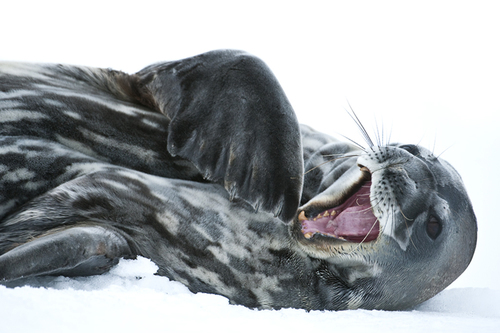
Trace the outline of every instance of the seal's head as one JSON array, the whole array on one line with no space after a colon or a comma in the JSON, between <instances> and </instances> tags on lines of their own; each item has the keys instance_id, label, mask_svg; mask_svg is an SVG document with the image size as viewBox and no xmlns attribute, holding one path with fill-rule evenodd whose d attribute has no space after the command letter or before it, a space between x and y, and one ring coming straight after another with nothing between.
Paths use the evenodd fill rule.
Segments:
<instances>
[{"instance_id":1,"label":"seal's head","mask_svg":"<svg viewBox=\"0 0 500 333\"><path fill-rule=\"evenodd\" d=\"M390 145L383 147L374 147L364 152L356 152L345 143L330 143L309 156L306 162L319 167L306 176L303 204L290 228L292 234L303 251L310 256L326 262L329 270L336 279L324 282L326 288L329 283L335 284L336 294L339 285L344 286L348 301L346 308L404 309L425 301L445 288L463 272L471 261L476 244L477 231L476 218L460 177L454 168L422 147L414 145ZM337 157L335 162L321 164L333 155Z\"/></svg>"}]
</instances>

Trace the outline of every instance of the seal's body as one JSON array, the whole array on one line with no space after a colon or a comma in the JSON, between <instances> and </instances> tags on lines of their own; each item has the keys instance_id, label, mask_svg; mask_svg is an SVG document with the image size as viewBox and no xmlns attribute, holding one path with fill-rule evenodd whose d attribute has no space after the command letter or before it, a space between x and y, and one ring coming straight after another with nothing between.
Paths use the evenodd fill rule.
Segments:
<instances>
[{"instance_id":1,"label":"seal's body","mask_svg":"<svg viewBox=\"0 0 500 333\"><path fill-rule=\"evenodd\" d=\"M58 65L0 63L0 281L13 281L39 275L88 275L104 273L122 257L146 256L159 265L158 273L183 283L193 291L222 294L235 303L258 308L346 309L351 308L401 309L416 305L442 290L464 271L473 256L476 240L476 222L469 199L455 170L420 146L396 144L362 150L298 124L290 104L274 76L259 59L239 51L214 51L192 58L150 66L133 75L110 70Z\"/></svg>"}]
</instances>

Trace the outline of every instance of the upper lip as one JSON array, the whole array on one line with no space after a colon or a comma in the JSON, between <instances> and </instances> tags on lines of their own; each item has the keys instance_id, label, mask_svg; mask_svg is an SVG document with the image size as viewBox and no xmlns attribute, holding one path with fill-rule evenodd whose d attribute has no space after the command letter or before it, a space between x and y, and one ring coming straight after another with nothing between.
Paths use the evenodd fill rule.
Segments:
<instances>
[{"instance_id":1,"label":"upper lip","mask_svg":"<svg viewBox=\"0 0 500 333\"><path fill-rule=\"evenodd\" d=\"M299 216L309 218L314 218L318 214L336 206L338 206L342 204L367 181L371 181L371 172L365 165L357 164L358 168L354 168L345 172L342 176L337 179L337 181L304 205L299 208ZM341 178L343 177L347 178L347 180ZM351 177L348 173L352 173Z\"/></svg>"}]
</instances>

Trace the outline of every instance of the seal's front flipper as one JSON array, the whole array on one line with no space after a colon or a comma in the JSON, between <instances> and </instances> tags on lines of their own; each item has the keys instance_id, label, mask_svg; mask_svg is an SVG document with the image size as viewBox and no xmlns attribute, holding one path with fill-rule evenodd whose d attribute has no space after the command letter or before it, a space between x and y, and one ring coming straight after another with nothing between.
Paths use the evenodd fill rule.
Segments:
<instances>
[{"instance_id":1,"label":"seal's front flipper","mask_svg":"<svg viewBox=\"0 0 500 333\"><path fill-rule=\"evenodd\" d=\"M10 281L25 277L48 275L80 276L101 274L107 271L116 264L121 257L132 257L132 252L125 238L115 230L99 226L84 226L82 227L72 227L48 233L16 247L0 256L0 281Z\"/></svg>"},{"instance_id":2,"label":"seal's front flipper","mask_svg":"<svg viewBox=\"0 0 500 333\"><path fill-rule=\"evenodd\" d=\"M210 52L178 61L149 66L130 78L129 87L141 103L157 109L169 118L168 151L173 155L185 158L194 163L206 179L223 184L232 197L238 197L250 203L256 208L273 213L285 222L294 218L300 201L303 173L303 161L299 126L294 112L283 90L270 70L260 59L240 51L223 50Z\"/></svg>"}]
</instances>

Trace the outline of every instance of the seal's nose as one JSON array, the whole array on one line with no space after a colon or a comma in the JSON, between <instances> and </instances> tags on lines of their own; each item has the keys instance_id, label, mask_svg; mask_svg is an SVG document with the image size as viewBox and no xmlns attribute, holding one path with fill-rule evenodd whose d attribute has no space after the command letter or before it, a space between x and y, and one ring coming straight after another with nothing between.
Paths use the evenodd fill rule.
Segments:
<instances>
[{"instance_id":1,"label":"seal's nose","mask_svg":"<svg viewBox=\"0 0 500 333\"><path fill-rule=\"evenodd\" d=\"M403 149L407 151L411 154L415 156L419 155L420 151L420 150L418 147L418 146L411 144L406 144L398 147L398 148Z\"/></svg>"}]
</instances>

